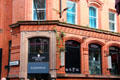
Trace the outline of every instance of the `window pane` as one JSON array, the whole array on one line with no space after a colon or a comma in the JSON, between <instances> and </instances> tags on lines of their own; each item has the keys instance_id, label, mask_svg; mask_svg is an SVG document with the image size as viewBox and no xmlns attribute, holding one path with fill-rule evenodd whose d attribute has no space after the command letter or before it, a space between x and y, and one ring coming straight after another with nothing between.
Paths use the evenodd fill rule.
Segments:
<instances>
[{"instance_id":1,"label":"window pane","mask_svg":"<svg viewBox=\"0 0 120 80\"><path fill-rule=\"evenodd\" d=\"M114 17L116 16L112 13L109 13L109 20L115 21Z\"/></svg>"},{"instance_id":2,"label":"window pane","mask_svg":"<svg viewBox=\"0 0 120 80\"><path fill-rule=\"evenodd\" d=\"M68 40L70 41L66 41L65 46L65 72L68 73L80 73L80 43L77 42L72 40Z\"/></svg>"},{"instance_id":3,"label":"window pane","mask_svg":"<svg viewBox=\"0 0 120 80\"><path fill-rule=\"evenodd\" d=\"M29 39L29 50L28 61L31 62L43 62L41 61L45 62L49 60L49 39L45 38L40 38L36 37L38 38L33 38Z\"/></svg>"},{"instance_id":4,"label":"window pane","mask_svg":"<svg viewBox=\"0 0 120 80\"><path fill-rule=\"evenodd\" d=\"M44 10L40 10L38 11L37 12L38 20L44 20L45 18L45 11Z\"/></svg>"},{"instance_id":5,"label":"window pane","mask_svg":"<svg viewBox=\"0 0 120 80\"><path fill-rule=\"evenodd\" d=\"M97 26L97 21L96 18L97 20L96 13L96 9L92 7L90 7L89 10L89 26L93 28L96 28Z\"/></svg>"},{"instance_id":6,"label":"window pane","mask_svg":"<svg viewBox=\"0 0 120 80\"><path fill-rule=\"evenodd\" d=\"M97 17L96 16L96 9L92 7L90 7L89 10L89 16Z\"/></svg>"},{"instance_id":7,"label":"window pane","mask_svg":"<svg viewBox=\"0 0 120 80\"><path fill-rule=\"evenodd\" d=\"M70 13L67 13L67 22L70 23L74 24L75 22L75 15Z\"/></svg>"},{"instance_id":8,"label":"window pane","mask_svg":"<svg viewBox=\"0 0 120 80\"><path fill-rule=\"evenodd\" d=\"M34 7L33 12L33 19L36 20L45 20L46 16L46 12L45 3L46 5L45 0L34 0L34 4L33 9Z\"/></svg>"},{"instance_id":9,"label":"window pane","mask_svg":"<svg viewBox=\"0 0 120 80\"><path fill-rule=\"evenodd\" d=\"M90 17L89 18L89 26L93 28L96 28L96 18Z\"/></svg>"},{"instance_id":10,"label":"window pane","mask_svg":"<svg viewBox=\"0 0 120 80\"><path fill-rule=\"evenodd\" d=\"M115 29L115 24L110 22L109 24L110 28L110 30L114 31Z\"/></svg>"},{"instance_id":11,"label":"window pane","mask_svg":"<svg viewBox=\"0 0 120 80\"><path fill-rule=\"evenodd\" d=\"M67 22L73 24L75 24L75 20L76 12L76 6L75 2L69 1L67 1L67 6L69 9L67 11Z\"/></svg>"},{"instance_id":12,"label":"window pane","mask_svg":"<svg viewBox=\"0 0 120 80\"><path fill-rule=\"evenodd\" d=\"M33 12L33 19L36 20L37 20L37 13L35 9Z\"/></svg>"},{"instance_id":13,"label":"window pane","mask_svg":"<svg viewBox=\"0 0 120 80\"><path fill-rule=\"evenodd\" d=\"M66 11L75 12L75 3L69 3L68 1L67 6L69 9Z\"/></svg>"},{"instance_id":14,"label":"window pane","mask_svg":"<svg viewBox=\"0 0 120 80\"><path fill-rule=\"evenodd\" d=\"M110 12L109 15L109 30L111 31L115 31L115 14Z\"/></svg>"},{"instance_id":15,"label":"window pane","mask_svg":"<svg viewBox=\"0 0 120 80\"><path fill-rule=\"evenodd\" d=\"M96 44L90 44L89 47L89 70L90 74L97 74L97 75L101 74L101 46Z\"/></svg>"},{"instance_id":16,"label":"window pane","mask_svg":"<svg viewBox=\"0 0 120 80\"><path fill-rule=\"evenodd\" d=\"M34 0L34 7L39 8L45 8L45 0Z\"/></svg>"}]
</instances>

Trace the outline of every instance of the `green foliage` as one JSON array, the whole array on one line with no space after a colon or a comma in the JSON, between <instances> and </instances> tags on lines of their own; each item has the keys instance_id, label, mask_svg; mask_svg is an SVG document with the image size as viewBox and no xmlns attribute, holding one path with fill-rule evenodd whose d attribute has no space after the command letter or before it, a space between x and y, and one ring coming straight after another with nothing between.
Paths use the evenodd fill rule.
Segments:
<instances>
[{"instance_id":1,"label":"green foliage","mask_svg":"<svg viewBox=\"0 0 120 80\"><path fill-rule=\"evenodd\" d=\"M65 34L62 30L59 34L55 28L54 30L56 34L57 47L57 51L62 52L60 51L65 51L65 46L63 40L64 36L65 38ZM62 47L59 46L62 45Z\"/></svg>"}]
</instances>

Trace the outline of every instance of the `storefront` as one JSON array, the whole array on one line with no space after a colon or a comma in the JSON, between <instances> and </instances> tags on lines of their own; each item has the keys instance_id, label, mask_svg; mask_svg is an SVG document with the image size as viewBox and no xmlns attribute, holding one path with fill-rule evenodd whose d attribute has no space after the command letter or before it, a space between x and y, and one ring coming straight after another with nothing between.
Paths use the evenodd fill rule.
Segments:
<instances>
[{"instance_id":1,"label":"storefront","mask_svg":"<svg viewBox=\"0 0 120 80\"><path fill-rule=\"evenodd\" d=\"M76 25L72 25L65 23L64 23L57 21L36 21L32 22L26 21L22 21L24 22L13 24L15 25L11 25L12 30L13 28L12 42L11 57L11 61L15 61L16 60L20 61L20 65L16 66L11 66L10 68L10 72L8 77L12 80L19 80L17 79L26 80L70 80L68 79L75 80L105 80L118 80L120 79L119 74L119 66L120 41L120 34L114 34L110 32L106 31L103 32L99 30L88 28L81 27ZM63 33L64 31L65 35L63 38ZM18 76L13 76L13 75L17 75Z\"/></svg>"},{"instance_id":2,"label":"storefront","mask_svg":"<svg viewBox=\"0 0 120 80\"><path fill-rule=\"evenodd\" d=\"M29 41L28 46L29 44L29 48L28 51L29 49L28 54L28 63L27 67L28 65L27 69L28 67L27 71L27 75L29 80L35 79L38 80L49 80L50 76L49 71L49 39L44 37L37 37L33 38L30 38Z\"/></svg>"}]
</instances>

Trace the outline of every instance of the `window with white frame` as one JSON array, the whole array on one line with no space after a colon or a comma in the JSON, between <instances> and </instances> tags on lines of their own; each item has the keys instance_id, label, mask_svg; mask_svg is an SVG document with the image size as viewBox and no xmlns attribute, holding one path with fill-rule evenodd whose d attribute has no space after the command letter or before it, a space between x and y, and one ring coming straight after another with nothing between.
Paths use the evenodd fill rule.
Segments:
<instances>
[{"instance_id":1,"label":"window with white frame","mask_svg":"<svg viewBox=\"0 0 120 80\"><path fill-rule=\"evenodd\" d=\"M67 15L67 21L68 23L75 24L76 22L76 3L72 1L67 0L67 8L68 6Z\"/></svg>"},{"instance_id":2,"label":"window with white frame","mask_svg":"<svg viewBox=\"0 0 120 80\"><path fill-rule=\"evenodd\" d=\"M33 20L45 20L46 18L46 0L33 0Z\"/></svg>"},{"instance_id":3,"label":"window with white frame","mask_svg":"<svg viewBox=\"0 0 120 80\"><path fill-rule=\"evenodd\" d=\"M109 30L115 32L116 30L116 22L115 13L109 12Z\"/></svg>"},{"instance_id":4,"label":"window with white frame","mask_svg":"<svg viewBox=\"0 0 120 80\"><path fill-rule=\"evenodd\" d=\"M89 7L89 26L92 28L97 28L97 8L93 7Z\"/></svg>"}]
</instances>

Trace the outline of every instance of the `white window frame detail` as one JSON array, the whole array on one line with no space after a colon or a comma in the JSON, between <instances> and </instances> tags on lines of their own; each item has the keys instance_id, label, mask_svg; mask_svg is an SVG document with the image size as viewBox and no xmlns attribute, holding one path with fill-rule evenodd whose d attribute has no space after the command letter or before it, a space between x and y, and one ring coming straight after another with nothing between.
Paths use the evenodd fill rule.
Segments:
<instances>
[{"instance_id":1,"label":"white window frame detail","mask_svg":"<svg viewBox=\"0 0 120 80\"><path fill-rule=\"evenodd\" d=\"M88 8L92 7L96 9L96 29L98 29L98 8L94 6L91 6ZM90 16L88 17L94 17L92 16L88 15ZM91 25L90 28L93 28Z\"/></svg>"},{"instance_id":2,"label":"white window frame detail","mask_svg":"<svg viewBox=\"0 0 120 80\"><path fill-rule=\"evenodd\" d=\"M72 3L70 4L75 3L75 13L73 13L71 14L75 14L75 23L73 24L77 24L77 6L76 2L71 1L70 0L67 0L66 4L67 2L68 4L68 1L70 2L69 3L70 3ZM72 12L67 11L67 13L71 13ZM66 22L67 20L67 15L66 17Z\"/></svg>"},{"instance_id":3,"label":"white window frame detail","mask_svg":"<svg viewBox=\"0 0 120 80\"><path fill-rule=\"evenodd\" d=\"M78 7L76 3L75 8L76 6L76 10L75 15L76 13L75 18L75 24L77 24L77 7Z\"/></svg>"},{"instance_id":4,"label":"white window frame detail","mask_svg":"<svg viewBox=\"0 0 120 80\"><path fill-rule=\"evenodd\" d=\"M113 12L109 12L109 14L114 14L114 21L113 21L109 19L109 23L114 23L115 27L114 25L114 30L110 30L110 24L109 27L109 31L116 32L117 32L117 18L116 20L117 15Z\"/></svg>"},{"instance_id":5,"label":"white window frame detail","mask_svg":"<svg viewBox=\"0 0 120 80\"><path fill-rule=\"evenodd\" d=\"M45 1L45 9L41 8L42 9L36 9L39 10L44 10L45 12L45 19L37 20L34 19L34 9L35 11L34 6L34 1L32 0L32 20L35 21L42 21L46 20L46 0Z\"/></svg>"}]
</instances>

